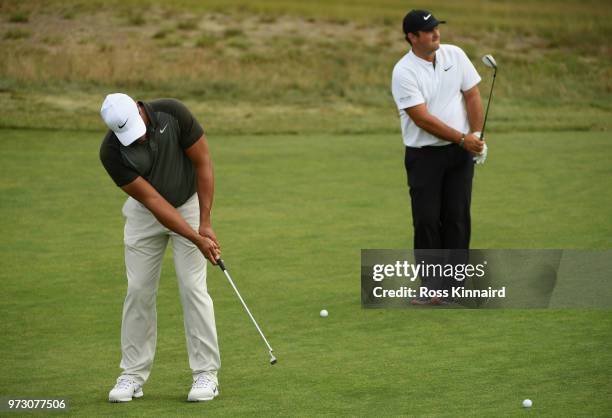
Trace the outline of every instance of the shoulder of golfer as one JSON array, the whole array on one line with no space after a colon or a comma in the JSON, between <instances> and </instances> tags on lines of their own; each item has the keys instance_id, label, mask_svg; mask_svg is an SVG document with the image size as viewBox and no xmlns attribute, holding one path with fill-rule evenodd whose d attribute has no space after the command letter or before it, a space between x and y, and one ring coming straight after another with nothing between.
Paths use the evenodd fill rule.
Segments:
<instances>
[{"instance_id":1,"label":"shoulder of golfer","mask_svg":"<svg viewBox=\"0 0 612 418\"><path fill-rule=\"evenodd\" d=\"M179 100L171 98L164 98L155 100L148 103L140 102L148 109L152 110L155 114L164 113L170 115L176 122L175 127L169 126L178 130L178 136L180 145L183 149L187 149L203 136L204 130L197 120L186 106ZM155 122L161 125L162 120ZM163 129L162 125L159 129Z\"/></svg>"},{"instance_id":2,"label":"shoulder of golfer","mask_svg":"<svg viewBox=\"0 0 612 418\"><path fill-rule=\"evenodd\" d=\"M399 107L404 108L425 102L424 96L430 89L424 72L427 64L410 52L402 57L395 65L392 74L392 93ZM481 82L481 78L466 54L460 47L449 44L441 44L436 53L436 66L443 66L444 75L449 76L460 82L457 86L464 92ZM435 89L438 94L447 94L452 92Z\"/></svg>"},{"instance_id":3,"label":"shoulder of golfer","mask_svg":"<svg viewBox=\"0 0 612 418\"><path fill-rule=\"evenodd\" d=\"M165 134L178 140L172 144L178 145L183 152L197 142L204 134L203 128L184 105L176 99L160 99L149 103L143 102L138 102L145 110L149 120L146 134L149 140ZM100 159L106 170L117 186L121 187L135 180L137 176L150 177L151 173L143 166L144 162L132 157L137 157L136 152L132 150L138 145L123 146L119 141L115 133L109 129L106 134L100 148ZM175 175L174 181L185 181L185 179ZM168 164L173 162L168 160L156 162ZM175 154L170 157L179 156L181 154ZM166 195L162 190L161 194ZM163 150L168 151L168 147Z\"/></svg>"}]
</instances>

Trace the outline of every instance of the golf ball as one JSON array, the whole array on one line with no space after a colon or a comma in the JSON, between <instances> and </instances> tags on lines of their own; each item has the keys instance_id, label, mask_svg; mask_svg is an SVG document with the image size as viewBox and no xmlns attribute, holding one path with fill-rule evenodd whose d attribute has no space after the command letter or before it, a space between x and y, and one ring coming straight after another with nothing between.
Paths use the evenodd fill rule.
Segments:
<instances>
[{"instance_id":1,"label":"golf ball","mask_svg":"<svg viewBox=\"0 0 612 418\"><path fill-rule=\"evenodd\" d=\"M529 399L525 399L522 404L524 408L530 408L532 405L532 401Z\"/></svg>"},{"instance_id":2,"label":"golf ball","mask_svg":"<svg viewBox=\"0 0 612 418\"><path fill-rule=\"evenodd\" d=\"M328 311L324 309L320 311L320 316L324 318L328 316Z\"/></svg>"}]
</instances>

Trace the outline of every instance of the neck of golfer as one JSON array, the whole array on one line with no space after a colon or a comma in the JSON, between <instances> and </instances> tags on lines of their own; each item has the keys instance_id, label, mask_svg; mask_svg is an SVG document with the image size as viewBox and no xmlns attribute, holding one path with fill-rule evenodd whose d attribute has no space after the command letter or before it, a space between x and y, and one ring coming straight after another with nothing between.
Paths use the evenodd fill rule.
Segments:
<instances>
[{"instance_id":1,"label":"neck of golfer","mask_svg":"<svg viewBox=\"0 0 612 418\"><path fill-rule=\"evenodd\" d=\"M429 50L420 50L417 48L412 48L414 54L418 57L424 60L431 62L435 64L435 54L436 50L431 51Z\"/></svg>"}]
</instances>

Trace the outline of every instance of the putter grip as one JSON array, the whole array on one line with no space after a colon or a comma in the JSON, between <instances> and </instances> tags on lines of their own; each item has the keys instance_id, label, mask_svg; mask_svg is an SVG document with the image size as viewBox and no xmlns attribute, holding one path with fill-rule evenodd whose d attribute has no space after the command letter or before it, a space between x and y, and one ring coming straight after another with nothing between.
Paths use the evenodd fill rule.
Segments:
<instances>
[{"instance_id":1,"label":"putter grip","mask_svg":"<svg viewBox=\"0 0 612 418\"><path fill-rule=\"evenodd\" d=\"M216 261L217 265L222 269L220 270L226 271L226 268L222 259L220 258L216 259Z\"/></svg>"}]
</instances>

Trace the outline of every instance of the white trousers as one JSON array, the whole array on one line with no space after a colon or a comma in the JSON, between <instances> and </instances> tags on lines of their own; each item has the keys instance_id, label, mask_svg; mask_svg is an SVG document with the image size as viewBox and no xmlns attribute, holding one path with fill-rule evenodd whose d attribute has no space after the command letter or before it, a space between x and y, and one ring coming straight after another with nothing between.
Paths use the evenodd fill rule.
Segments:
<instances>
[{"instance_id":1,"label":"white trousers","mask_svg":"<svg viewBox=\"0 0 612 418\"><path fill-rule=\"evenodd\" d=\"M207 292L206 279L206 259L194 244L160 224L148 209L138 201L130 197L123 206L123 214L126 219L124 233L125 259L128 287L123 309L121 336L122 358L120 366L123 370L123 375L129 375L142 385L148 379L152 366L156 349L157 323L156 300L162 261L168 241L172 240L173 256L184 317L184 323L189 361L194 377L203 372L215 376L220 366L220 359L212 299ZM199 225L199 203L196 193L187 202L177 209L183 218L197 231Z\"/></svg>"}]
</instances>

